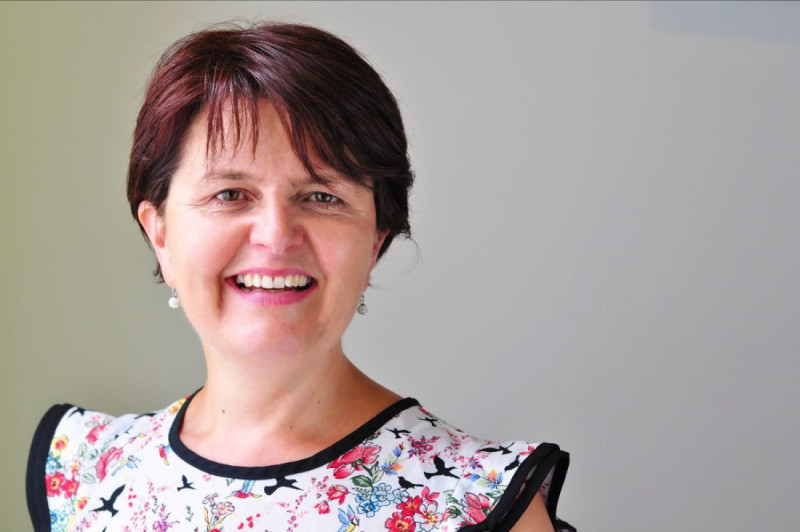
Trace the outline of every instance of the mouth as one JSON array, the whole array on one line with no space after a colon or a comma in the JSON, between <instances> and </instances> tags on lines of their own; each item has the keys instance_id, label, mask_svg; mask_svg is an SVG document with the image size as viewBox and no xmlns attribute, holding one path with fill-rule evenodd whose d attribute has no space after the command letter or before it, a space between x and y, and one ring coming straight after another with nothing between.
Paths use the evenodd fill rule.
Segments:
<instances>
[{"instance_id":1,"label":"mouth","mask_svg":"<svg viewBox=\"0 0 800 532\"><path fill-rule=\"evenodd\" d=\"M292 292L302 292L311 288L316 282L312 277L298 274L291 275L275 276L263 275L256 273L249 273L245 274L237 274L233 280L236 286L241 290L247 292L264 292L269 293Z\"/></svg>"}]
</instances>

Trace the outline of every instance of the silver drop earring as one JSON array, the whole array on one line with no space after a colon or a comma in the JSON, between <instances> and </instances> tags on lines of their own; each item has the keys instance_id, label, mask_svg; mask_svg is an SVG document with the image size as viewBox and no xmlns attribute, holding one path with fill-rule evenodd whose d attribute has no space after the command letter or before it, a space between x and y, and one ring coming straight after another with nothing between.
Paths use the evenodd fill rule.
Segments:
<instances>
[{"instance_id":1,"label":"silver drop earring","mask_svg":"<svg viewBox=\"0 0 800 532\"><path fill-rule=\"evenodd\" d=\"M173 287L171 289L171 296L168 301L169 308L176 309L180 306L180 300L177 293L176 289Z\"/></svg>"},{"instance_id":2,"label":"silver drop earring","mask_svg":"<svg viewBox=\"0 0 800 532\"><path fill-rule=\"evenodd\" d=\"M368 308L365 302L365 298L363 293L360 298L360 302L357 308L357 311L359 315L366 315L368 311Z\"/></svg>"}]
</instances>

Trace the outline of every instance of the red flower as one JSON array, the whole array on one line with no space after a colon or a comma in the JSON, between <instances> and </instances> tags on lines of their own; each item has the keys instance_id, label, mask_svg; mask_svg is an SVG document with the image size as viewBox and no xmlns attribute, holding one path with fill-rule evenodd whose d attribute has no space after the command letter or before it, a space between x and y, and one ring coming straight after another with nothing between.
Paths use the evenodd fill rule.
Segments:
<instances>
[{"instance_id":1,"label":"red flower","mask_svg":"<svg viewBox=\"0 0 800 532\"><path fill-rule=\"evenodd\" d=\"M65 480L62 486L63 492L66 497L75 497L79 484L79 482L73 478L72 480Z\"/></svg>"},{"instance_id":2,"label":"red flower","mask_svg":"<svg viewBox=\"0 0 800 532\"><path fill-rule=\"evenodd\" d=\"M62 495L63 484L68 481L61 472L58 472L53 475L46 475L45 479L46 483L47 496L50 497Z\"/></svg>"},{"instance_id":3,"label":"red flower","mask_svg":"<svg viewBox=\"0 0 800 532\"><path fill-rule=\"evenodd\" d=\"M119 459L122 454L122 448L110 447L99 459L95 467L98 479L102 481L106 476L109 462Z\"/></svg>"},{"instance_id":4,"label":"red flower","mask_svg":"<svg viewBox=\"0 0 800 532\"><path fill-rule=\"evenodd\" d=\"M406 500L402 502L397 505L397 509L401 511L403 516L413 516L419 509L423 501L423 500L420 496L412 497L409 496Z\"/></svg>"},{"instance_id":5,"label":"red flower","mask_svg":"<svg viewBox=\"0 0 800 532\"><path fill-rule=\"evenodd\" d=\"M415 530L416 526L412 516L404 516L397 512L393 513L391 518L387 519L384 526L391 532L410 532Z\"/></svg>"},{"instance_id":6,"label":"red flower","mask_svg":"<svg viewBox=\"0 0 800 532\"><path fill-rule=\"evenodd\" d=\"M341 485L335 485L330 487L327 491L327 496L330 501L336 500L339 504L343 504L346 496L349 492L347 488Z\"/></svg>"},{"instance_id":7,"label":"red flower","mask_svg":"<svg viewBox=\"0 0 800 532\"><path fill-rule=\"evenodd\" d=\"M323 501L315 505L315 508L317 508L319 514L326 514L330 512L330 509L327 501Z\"/></svg>"},{"instance_id":8,"label":"red flower","mask_svg":"<svg viewBox=\"0 0 800 532\"><path fill-rule=\"evenodd\" d=\"M354 472L362 470L364 466L374 463L377 459L381 448L377 446L364 447L363 445L359 445L346 453L329 464L327 468L334 468L334 477L338 479L346 478Z\"/></svg>"},{"instance_id":9,"label":"red flower","mask_svg":"<svg viewBox=\"0 0 800 532\"><path fill-rule=\"evenodd\" d=\"M467 493L464 503L464 511L471 520L467 521L471 524L476 524L482 522L486 517L486 511L491 507L491 503L488 497L482 494Z\"/></svg>"}]
</instances>

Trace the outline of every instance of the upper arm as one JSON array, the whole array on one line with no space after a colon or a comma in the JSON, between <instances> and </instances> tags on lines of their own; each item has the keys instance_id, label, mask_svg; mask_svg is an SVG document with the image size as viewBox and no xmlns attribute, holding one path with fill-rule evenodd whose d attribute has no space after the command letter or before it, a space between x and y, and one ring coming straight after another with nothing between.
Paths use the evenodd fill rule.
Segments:
<instances>
[{"instance_id":1,"label":"upper arm","mask_svg":"<svg viewBox=\"0 0 800 532\"><path fill-rule=\"evenodd\" d=\"M541 495L537 493L528 507L513 527L510 532L553 532L554 530L551 521L541 497Z\"/></svg>"}]
</instances>

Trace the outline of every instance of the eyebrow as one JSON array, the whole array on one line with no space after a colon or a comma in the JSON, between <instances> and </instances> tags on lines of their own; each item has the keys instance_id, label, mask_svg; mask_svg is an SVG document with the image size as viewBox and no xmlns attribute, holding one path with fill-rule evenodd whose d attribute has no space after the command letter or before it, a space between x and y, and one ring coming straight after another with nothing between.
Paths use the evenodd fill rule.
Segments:
<instances>
[{"instance_id":1,"label":"eyebrow","mask_svg":"<svg viewBox=\"0 0 800 532\"><path fill-rule=\"evenodd\" d=\"M358 183L345 178L317 173L317 179L309 174L301 175L290 179L296 185L300 185L319 184L333 188L338 188L342 187L350 189L354 188ZM217 171L212 169L205 173L199 181L204 182L229 181L261 181L247 172L229 171L225 170L221 171Z\"/></svg>"}]
</instances>

